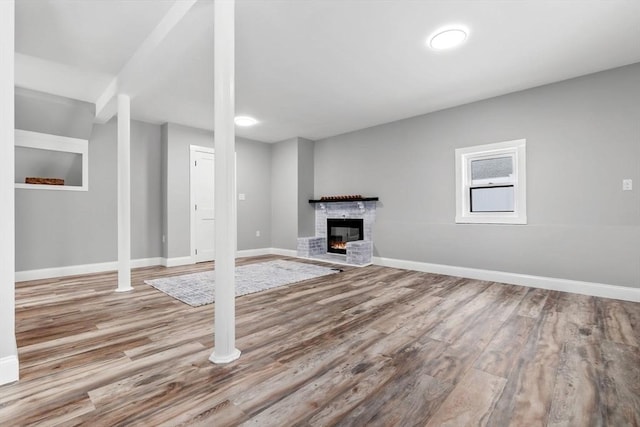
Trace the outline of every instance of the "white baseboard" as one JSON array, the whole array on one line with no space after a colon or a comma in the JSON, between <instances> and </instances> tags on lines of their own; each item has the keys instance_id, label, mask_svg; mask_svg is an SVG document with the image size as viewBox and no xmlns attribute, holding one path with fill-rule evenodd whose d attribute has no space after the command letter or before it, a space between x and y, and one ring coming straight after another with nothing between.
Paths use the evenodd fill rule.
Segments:
<instances>
[{"instance_id":1,"label":"white baseboard","mask_svg":"<svg viewBox=\"0 0 640 427\"><path fill-rule=\"evenodd\" d=\"M640 288L635 288L605 284L547 277L497 271L418 262L378 257L374 257L373 261L375 265L391 267L467 278L504 283L558 291L636 302L640 302Z\"/></svg>"},{"instance_id":2,"label":"white baseboard","mask_svg":"<svg viewBox=\"0 0 640 427\"><path fill-rule=\"evenodd\" d=\"M491 281L580 294L637 302L640 302L640 288L636 288L597 283L530 275L429 263L378 257L373 257L373 264L383 266L469 278L480 280ZM117 262L111 262L15 272L16 282L104 272L117 270ZM132 268L136 268L160 265L170 267L193 264L192 256L169 258L151 258L132 260L131 264ZM275 255L297 257L297 251L293 250L276 248L260 248L254 249L237 251L237 258L267 255Z\"/></svg>"},{"instance_id":3,"label":"white baseboard","mask_svg":"<svg viewBox=\"0 0 640 427\"><path fill-rule=\"evenodd\" d=\"M18 381L19 377L19 363L17 355L13 355L0 358L0 385L7 384L13 382Z\"/></svg>"},{"instance_id":4,"label":"white baseboard","mask_svg":"<svg viewBox=\"0 0 640 427\"><path fill-rule=\"evenodd\" d=\"M195 263L192 257L190 256L184 256L186 257L163 258L161 258L161 262L157 264L160 265L167 267L173 267L186 265L193 264Z\"/></svg>"},{"instance_id":5,"label":"white baseboard","mask_svg":"<svg viewBox=\"0 0 640 427\"><path fill-rule=\"evenodd\" d=\"M17 271L15 277L16 282L70 276L114 271L118 269L118 265L117 261L110 262L60 267L33 270ZM136 268L161 265L161 257L150 258L131 260L131 267Z\"/></svg>"},{"instance_id":6,"label":"white baseboard","mask_svg":"<svg viewBox=\"0 0 640 427\"><path fill-rule=\"evenodd\" d=\"M172 267L185 265L194 264L193 258L188 256L184 257L168 258L162 258L160 265L167 267ZM257 256L268 255L272 254L271 248L261 248L257 249L240 250L236 251L236 258L241 258Z\"/></svg>"},{"instance_id":7,"label":"white baseboard","mask_svg":"<svg viewBox=\"0 0 640 427\"><path fill-rule=\"evenodd\" d=\"M162 257L154 257L152 258L137 259L131 260L131 267L134 268L139 268L162 265L161 264Z\"/></svg>"},{"instance_id":8,"label":"white baseboard","mask_svg":"<svg viewBox=\"0 0 640 427\"><path fill-rule=\"evenodd\" d=\"M269 248L270 252L270 254L276 255L285 256L297 257L297 252L296 250L292 250L276 248Z\"/></svg>"},{"instance_id":9,"label":"white baseboard","mask_svg":"<svg viewBox=\"0 0 640 427\"><path fill-rule=\"evenodd\" d=\"M236 250L236 258L241 258L257 256L270 255L296 256L296 251L273 248L256 248L258 249ZM186 257L166 258L162 258L162 265L166 267L172 267L192 264L194 263L193 258L188 256Z\"/></svg>"},{"instance_id":10,"label":"white baseboard","mask_svg":"<svg viewBox=\"0 0 640 427\"><path fill-rule=\"evenodd\" d=\"M43 269L19 271L15 272L15 281L18 282L53 278L87 274L99 273L118 270L118 265L117 261L110 262L89 264L48 268ZM167 267L173 267L194 264L193 258L189 256L183 257L165 258L159 257L131 260L131 268L137 268L161 265ZM238 251L237 257L245 257L267 255L274 253L271 248L255 249ZM285 255L282 250L278 250L278 254ZM291 251L294 256L296 251Z\"/></svg>"},{"instance_id":11,"label":"white baseboard","mask_svg":"<svg viewBox=\"0 0 640 427\"><path fill-rule=\"evenodd\" d=\"M241 258L257 256L270 255L272 254L271 249L272 248L258 248L260 249L238 250L236 253L236 258Z\"/></svg>"}]
</instances>

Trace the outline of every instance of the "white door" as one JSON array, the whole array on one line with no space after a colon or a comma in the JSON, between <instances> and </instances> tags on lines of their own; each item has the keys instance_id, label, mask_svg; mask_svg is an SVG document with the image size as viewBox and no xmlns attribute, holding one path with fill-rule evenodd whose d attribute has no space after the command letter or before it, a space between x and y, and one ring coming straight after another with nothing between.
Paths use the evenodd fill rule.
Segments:
<instances>
[{"instance_id":1,"label":"white door","mask_svg":"<svg viewBox=\"0 0 640 427\"><path fill-rule=\"evenodd\" d=\"M214 155L212 149L198 148L192 147L191 156L191 161L192 227L192 255L196 262L212 261L215 256L215 247L214 243L215 235L214 201Z\"/></svg>"}]
</instances>

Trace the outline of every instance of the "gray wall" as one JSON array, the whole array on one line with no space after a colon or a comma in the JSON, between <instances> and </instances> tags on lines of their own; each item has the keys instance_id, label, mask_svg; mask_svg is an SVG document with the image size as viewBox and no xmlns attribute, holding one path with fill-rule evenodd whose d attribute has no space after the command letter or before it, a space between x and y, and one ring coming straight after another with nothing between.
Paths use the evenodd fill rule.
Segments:
<instances>
[{"instance_id":1,"label":"gray wall","mask_svg":"<svg viewBox=\"0 0 640 427\"><path fill-rule=\"evenodd\" d=\"M163 197L163 228L165 235L163 254L168 258L189 257L190 253L190 145L209 147L214 148L214 132L173 124L167 124L162 127L162 163L167 165L163 169L163 187L167 187ZM270 179L270 147L266 144L242 138L236 138L237 168L237 191L246 194L246 201L238 201L238 249L242 250L269 247L271 235L270 224L271 194ZM255 231L260 231L260 237L256 237Z\"/></svg>"},{"instance_id":2,"label":"gray wall","mask_svg":"<svg viewBox=\"0 0 640 427\"><path fill-rule=\"evenodd\" d=\"M95 109L94 104L21 88L16 88L14 100L15 110L15 128L19 129L61 136L84 139L89 139L92 131L94 114ZM16 182L24 183L25 176L53 177L65 179L65 185L82 185L82 171L81 156L68 153L45 152L41 150L18 147L15 160Z\"/></svg>"},{"instance_id":3,"label":"gray wall","mask_svg":"<svg viewBox=\"0 0 640 427\"><path fill-rule=\"evenodd\" d=\"M89 139L92 132L95 109L94 104L21 88L15 88L15 128L24 130L82 139Z\"/></svg>"},{"instance_id":4,"label":"gray wall","mask_svg":"<svg viewBox=\"0 0 640 427\"><path fill-rule=\"evenodd\" d=\"M238 235L238 250L266 248L271 247L271 179L271 145L265 143L252 141L236 137L237 169L237 192L245 194L245 201L237 201ZM260 231L260 236L256 236L256 231Z\"/></svg>"},{"instance_id":5,"label":"gray wall","mask_svg":"<svg viewBox=\"0 0 640 427\"><path fill-rule=\"evenodd\" d=\"M314 198L314 142L303 138L298 138L298 237L309 237L315 235L315 213L314 206L307 201Z\"/></svg>"},{"instance_id":6,"label":"gray wall","mask_svg":"<svg viewBox=\"0 0 640 427\"><path fill-rule=\"evenodd\" d=\"M640 288L640 189L640 91L640 63L595 74L326 139L315 143L315 196L338 194L360 194L380 197L374 234L375 255L390 258L620 285ZM527 139L527 192L528 226L455 224L455 177L454 150L457 148L521 138ZM632 178L636 184L633 191L622 192L622 178Z\"/></svg>"},{"instance_id":7,"label":"gray wall","mask_svg":"<svg viewBox=\"0 0 640 427\"><path fill-rule=\"evenodd\" d=\"M315 236L315 212L313 206L309 204L308 200L314 198L314 142L303 138L298 137L272 144L271 168L272 204L272 247L276 248L293 250L297 248L297 237Z\"/></svg>"},{"instance_id":8,"label":"gray wall","mask_svg":"<svg viewBox=\"0 0 640 427\"><path fill-rule=\"evenodd\" d=\"M86 103L31 91L18 91L16 95L16 128L89 140L89 191L16 190L16 271L20 271L115 261L117 257L117 190L116 183L117 163L117 117L104 125L93 125L93 107ZM160 126L131 121L132 259L189 256L190 246L189 184L189 148L190 144L213 147L213 132L170 124ZM238 171L238 191L246 194L246 200L238 203L238 246L239 250L269 247L271 243L271 188L270 183L271 147L264 143L238 138L236 144Z\"/></svg>"},{"instance_id":9,"label":"gray wall","mask_svg":"<svg viewBox=\"0 0 640 427\"><path fill-rule=\"evenodd\" d=\"M298 137L272 144L271 157L271 185L272 201L271 210L272 214L271 229L271 244L273 248L288 249L297 249L298 227Z\"/></svg>"},{"instance_id":10,"label":"gray wall","mask_svg":"<svg viewBox=\"0 0 640 427\"><path fill-rule=\"evenodd\" d=\"M15 183L25 183L26 177L39 177L60 178L64 180L64 184L70 186L82 186L83 179L82 174L82 155L78 153L73 153L38 149L19 146L15 148Z\"/></svg>"},{"instance_id":11,"label":"gray wall","mask_svg":"<svg viewBox=\"0 0 640 427\"><path fill-rule=\"evenodd\" d=\"M89 191L60 191L24 189L16 189L16 271L116 261L117 257L117 215L116 184L117 132L115 119L104 125L93 125L90 135L81 134L73 130L74 126L67 128L59 120L52 120L48 128L41 119L40 112L31 116L29 108L16 109L16 124L21 129L89 139ZM161 245L160 126L133 121L131 125L132 239L132 259L155 257L161 256ZM73 118L84 114L84 103L64 99L57 103L45 103L50 110L52 117L67 117L70 123L74 122Z\"/></svg>"},{"instance_id":12,"label":"gray wall","mask_svg":"<svg viewBox=\"0 0 640 427\"><path fill-rule=\"evenodd\" d=\"M161 180L161 126L134 121L131 125L131 249L132 259L140 259L161 256L162 217L161 212L162 205ZM115 211L117 216L117 206Z\"/></svg>"}]
</instances>

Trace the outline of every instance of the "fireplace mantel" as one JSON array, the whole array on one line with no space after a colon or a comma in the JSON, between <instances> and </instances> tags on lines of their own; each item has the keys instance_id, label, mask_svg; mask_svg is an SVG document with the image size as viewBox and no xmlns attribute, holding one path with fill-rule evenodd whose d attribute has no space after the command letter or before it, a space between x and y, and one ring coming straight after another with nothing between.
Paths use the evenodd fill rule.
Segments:
<instances>
[{"instance_id":1,"label":"fireplace mantel","mask_svg":"<svg viewBox=\"0 0 640 427\"><path fill-rule=\"evenodd\" d=\"M377 197L363 197L361 198L356 198L334 199L320 199L316 200L310 199L309 202L310 204L323 203L335 203L354 202L377 201L380 199Z\"/></svg>"}]
</instances>

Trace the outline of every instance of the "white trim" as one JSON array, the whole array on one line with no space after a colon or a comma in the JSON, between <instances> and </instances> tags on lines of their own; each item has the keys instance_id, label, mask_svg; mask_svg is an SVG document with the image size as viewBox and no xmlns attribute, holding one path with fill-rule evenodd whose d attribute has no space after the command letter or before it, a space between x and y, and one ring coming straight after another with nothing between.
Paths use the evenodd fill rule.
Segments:
<instances>
[{"instance_id":1,"label":"white trim","mask_svg":"<svg viewBox=\"0 0 640 427\"><path fill-rule=\"evenodd\" d=\"M15 139L14 103L15 87L15 2L12 0L0 1L0 207L0 342L0 384L16 381L19 376L19 364L15 330L15 229L15 210L14 167Z\"/></svg>"},{"instance_id":2,"label":"white trim","mask_svg":"<svg viewBox=\"0 0 640 427\"><path fill-rule=\"evenodd\" d=\"M18 381L19 377L19 361L17 355L5 356L7 357L0 358L0 385L7 384L13 382Z\"/></svg>"},{"instance_id":3,"label":"white trim","mask_svg":"<svg viewBox=\"0 0 640 427\"><path fill-rule=\"evenodd\" d=\"M82 186L60 185L44 185L20 183L15 183L15 189L30 189L77 191L88 191L89 174L88 171L88 140L68 137L16 129L15 132L15 146L20 147L77 154L81 155L82 159Z\"/></svg>"},{"instance_id":4,"label":"white trim","mask_svg":"<svg viewBox=\"0 0 640 427\"><path fill-rule=\"evenodd\" d=\"M546 277L497 271L428 263L378 257L374 257L373 261L375 265L405 269L489 281L518 285L565 292L636 302L640 302L640 288L636 288L597 283Z\"/></svg>"},{"instance_id":5,"label":"white trim","mask_svg":"<svg viewBox=\"0 0 640 427\"><path fill-rule=\"evenodd\" d=\"M527 224L526 207L526 139L521 139L455 149L456 196L456 209L455 222L464 224L468 223L475 224ZM514 212L471 212L469 196L470 178L470 164L472 160L495 157L508 156L514 159L513 181L509 183L514 186L515 197L514 204Z\"/></svg>"},{"instance_id":6,"label":"white trim","mask_svg":"<svg viewBox=\"0 0 640 427\"><path fill-rule=\"evenodd\" d=\"M78 265L19 271L15 272L16 282L45 279L70 276L116 271L118 267L117 261ZM157 257L131 260L131 268L139 268L155 266L173 267L196 264L190 256L169 258ZM278 255L289 256L288 254L280 253L284 251L270 248L262 248L260 249L254 249L238 251L236 256L239 258L257 256L276 254L276 250Z\"/></svg>"},{"instance_id":7,"label":"white trim","mask_svg":"<svg viewBox=\"0 0 640 427\"><path fill-rule=\"evenodd\" d=\"M640 288L636 288L597 283L497 271L428 263L380 257L373 257L373 265L404 269L511 284L551 290L637 302L640 302ZM117 270L117 261L101 263L16 272L16 282L112 271ZM132 268L138 268L162 265L166 267L172 267L193 264L190 257L163 258L159 257L131 260ZM322 259L299 257L296 251L292 250L276 248L261 248L257 249L241 250L236 253L236 258L270 255L288 256L322 262ZM337 263L327 259L326 262Z\"/></svg>"},{"instance_id":8,"label":"white trim","mask_svg":"<svg viewBox=\"0 0 640 427\"><path fill-rule=\"evenodd\" d=\"M117 94L117 198L117 242L118 276L117 291L124 292L132 290L131 281L131 148L131 136L130 127L131 123L130 110L130 97L125 94Z\"/></svg>"},{"instance_id":9,"label":"white trim","mask_svg":"<svg viewBox=\"0 0 640 427\"><path fill-rule=\"evenodd\" d=\"M109 262L59 267L31 270L17 271L15 274L16 282L54 278L86 274L101 273L111 271L118 271L118 261ZM159 257L150 258L131 260L131 268L138 268L163 265L163 259Z\"/></svg>"},{"instance_id":10,"label":"white trim","mask_svg":"<svg viewBox=\"0 0 640 427\"><path fill-rule=\"evenodd\" d=\"M106 124L116 113L116 103L115 99L117 94L118 86L118 80L117 77L112 79L103 92L98 97L95 103L95 117L94 121L99 124Z\"/></svg>"},{"instance_id":11,"label":"white trim","mask_svg":"<svg viewBox=\"0 0 640 427\"><path fill-rule=\"evenodd\" d=\"M33 270L16 271L16 282L45 279L85 274L89 274L108 271L113 271L117 270L117 261L112 262L98 263L92 264L80 265L57 267Z\"/></svg>"},{"instance_id":12,"label":"white trim","mask_svg":"<svg viewBox=\"0 0 640 427\"><path fill-rule=\"evenodd\" d=\"M15 183L15 189L40 190L66 191L86 191L88 190L80 186L60 185L53 185L35 184L19 183Z\"/></svg>"},{"instance_id":13,"label":"white trim","mask_svg":"<svg viewBox=\"0 0 640 427\"><path fill-rule=\"evenodd\" d=\"M212 363L217 364L226 364L234 361L238 359L241 355L241 351L235 348L233 348L230 354L226 355L217 355L215 351L212 353L209 359Z\"/></svg>"},{"instance_id":14,"label":"white trim","mask_svg":"<svg viewBox=\"0 0 640 427\"><path fill-rule=\"evenodd\" d=\"M131 267L134 268L140 268L163 265L162 264L162 258L160 257L153 257L149 258L137 259L131 260Z\"/></svg>"},{"instance_id":15,"label":"white trim","mask_svg":"<svg viewBox=\"0 0 640 427\"><path fill-rule=\"evenodd\" d=\"M195 245L196 239L196 222L194 204L195 206L194 187L195 159L196 152L200 152L215 155L215 149L213 148L195 145L190 145L190 160L189 185L190 203L189 207L190 213L190 255L192 259L192 263L196 263Z\"/></svg>"},{"instance_id":16,"label":"white trim","mask_svg":"<svg viewBox=\"0 0 640 427\"><path fill-rule=\"evenodd\" d=\"M284 256L297 257L297 251L295 250L284 249L276 248L269 248L271 254L276 255Z\"/></svg>"},{"instance_id":17,"label":"white trim","mask_svg":"<svg viewBox=\"0 0 640 427\"><path fill-rule=\"evenodd\" d=\"M163 258L162 257L160 265L164 266L165 267L173 267L187 265L195 264L195 262L191 256L184 256L186 257Z\"/></svg>"},{"instance_id":18,"label":"white trim","mask_svg":"<svg viewBox=\"0 0 640 427\"><path fill-rule=\"evenodd\" d=\"M259 256L267 255L271 255L272 253L272 249L270 248L260 248L258 249L257 249L240 250L236 252L236 258L241 258Z\"/></svg>"}]
</instances>

